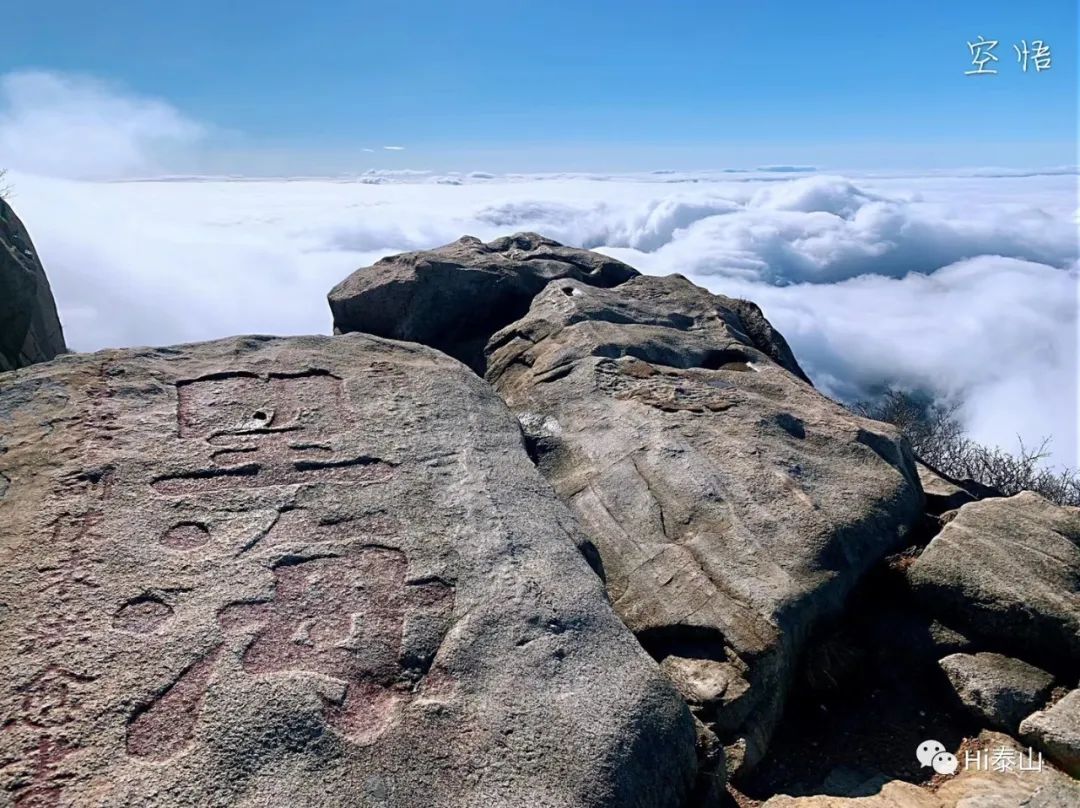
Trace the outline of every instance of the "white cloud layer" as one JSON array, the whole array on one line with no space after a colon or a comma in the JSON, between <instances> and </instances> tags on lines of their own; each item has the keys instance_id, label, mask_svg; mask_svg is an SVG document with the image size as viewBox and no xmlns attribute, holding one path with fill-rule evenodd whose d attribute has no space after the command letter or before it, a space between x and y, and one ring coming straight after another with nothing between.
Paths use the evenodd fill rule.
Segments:
<instances>
[{"instance_id":1,"label":"white cloud layer","mask_svg":"<svg viewBox=\"0 0 1080 808\"><path fill-rule=\"evenodd\" d=\"M331 322L324 294L346 274L387 254L439 245L467 233L487 239L518 230L535 230L567 243L602 250L652 274L678 272L717 292L754 299L787 338L815 383L831 395L854 400L893 382L960 402L967 425L977 439L1015 449L1017 434L1031 444L1051 434L1057 463L1077 465L1077 331L1078 287L1076 170L976 171L920 175L825 175L803 166L776 165L750 171L660 172L638 175L503 175L478 171L440 175L416 170L370 171L352 178L237 181L202 179L118 183L63 180L146 173L169 165L169 153L195 144L203 130L165 104L115 94L102 84L47 74L23 73L0 80L0 164L10 166L16 207L31 231L51 279L69 342L76 349L192 341L242 333L327 333Z\"/></svg>"},{"instance_id":2,"label":"white cloud layer","mask_svg":"<svg viewBox=\"0 0 1080 808\"><path fill-rule=\"evenodd\" d=\"M87 179L139 175L161 170L202 138L205 129L164 102L124 94L107 84L87 77L46 72L27 71L0 75L0 167L45 175Z\"/></svg>"},{"instance_id":3,"label":"white cloud layer","mask_svg":"<svg viewBox=\"0 0 1080 808\"><path fill-rule=\"evenodd\" d=\"M103 183L73 182L13 174L18 204L50 273L70 343L76 348L183 342L247 332L290 334L329 331L325 292L348 272L389 253L444 244L467 232L487 238L526 228L609 253L651 273L679 272L714 291L753 298L788 338L808 372L825 392L852 400L892 382L962 402L965 419L976 438L1014 448L1018 433L1029 443L1052 434L1056 462L1077 462L1077 271L1075 176L851 178L813 176L672 184L651 179L509 178L483 174L440 178L400 172L368 175L353 181L312 180Z\"/></svg>"}]
</instances>

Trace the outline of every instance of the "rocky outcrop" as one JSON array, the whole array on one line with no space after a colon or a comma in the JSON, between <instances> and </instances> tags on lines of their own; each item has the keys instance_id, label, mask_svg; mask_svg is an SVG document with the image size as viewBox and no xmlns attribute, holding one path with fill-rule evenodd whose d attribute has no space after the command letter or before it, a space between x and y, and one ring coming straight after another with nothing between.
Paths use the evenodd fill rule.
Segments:
<instances>
[{"instance_id":1,"label":"rocky outcrop","mask_svg":"<svg viewBox=\"0 0 1080 808\"><path fill-rule=\"evenodd\" d=\"M438 249L391 256L353 273L328 294L336 333L363 332L432 346L461 360L482 374L483 346L491 333L525 314L534 296L552 280L570 278L596 286L613 286L637 275L637 271L618 261L595 253L566 247L533 233L521 233L486 244L470 235Z\"/></svg>"},{"instance_id":2,"label":"rocky outcrop","mask_svg":"<svg viewBox=\"0 0 1080 808\"><path fill-rule=\"evenodd\" d=\"M1007 498L988 499L962 506L909 569L909 578L921 606L946 622L983 641L988 648L1010 654L1074 678L1080 674L1080 508L1058 507L1030 491Z\"/></svg>"},{"instance_id":3,"label":"rocky outcrop","mask_svg":"<svg viewBox=\"0 0 1080 808\"><path fill-rule=\"evenodd\" d=\"M1046 701L1054 684L1054 678L1046 672L1022 661L994 653L983 652L974 654L957 653L943 658L939 663L961 703L979 720L1004 731L1016 733L1021 721Z\"/></svg>"},{"instance_id":4,"label":"rocky outcrop","mask_svg":"<svg viewBox=\"0 0 1080 808\"><path fill-rule=\"evenodd\" d=\"M49 283L27 231L8 203L0 197L0 371L10 370L51 359L67 350L62 329Z\"/></svg>"},{"instance_id":5,"label":"rocky outcrop","mask_svg":"<svg viewBox=\"0 0 1080 808\"><path fill-rule=\"evenodd\" d=\"M615 806L685 806L695 773L695 728L687 708L607 604L602 585L574 546L584 542L572 517L528 460L516 421L482 381L456 362L426 348L352 334L335 338L240 338L198 345L75 356L0 376L0 554L0 674L0 712L4 717L0 789L16 805Z\"/></svg>"},{"instance_id":6,"label":"rocky outcrop","mask_svg":"<svg viewBox=\"0 0 1080 808\"><path fill-rule=\"evenodd\" d=\"M903 545L907 531L920 517L923 504L912 457L895 430L851 415L758 349L728 299L708 293L678 275L664 278L640 276L608 291L569 280L551 284L535 299L528 315L494 335L488 345L487 378L520 418L540 469L570 506L596 546L610 596L621 617L682 690L699 716L726 742L733 761L751 765L761 756L779 714L799 650L814 627L836 615L859 576L884 554Z\"/></svg>"},{"instance_id":7,"label":"rocky outcrop","mask_svg":"<svg viewBox=\"0 0 1080 808\"><path fill-rule=\"evenodd\" d=\"M835 614L860 574L888 551L897 549L923 509L913 458L894 430L848 413L813 390L783 339L752 303L710 294L681 277L649 278L595 253L565 247L529 233L486 244L470 237L436 251L393 257L354 274L329 294L338 331L360 329L440 347L481 371L518 416L537 465L576 515L597 550L590 560L604 578L617 611L684 694L699 718L726 743L734 765L760 757L776 719L802 642L815 625ZM480 360L470 352L490 336Z\"/></svg>"},{"instance_id":8,"label":"rocky outcrop","mask_svg":"<svg viewBox=\"0 0 1080 808\"><path fill-rule=\"evenodd\" d=\"M1060 767L1076 778L1080 778L1080 689L1071 691L1056 703L1027 717L1021 724L1019 729L1021 737L1041 750Z\"/></svg>"},{"instance_id":9,"label":"rocky outcrop","mask_svg":"<svg viewBox=\"0 0 1080 808\"><path fill-rule=\"evenodd\" d=\"M535 233L520 233L485 243L470 235L435 250L406 253L385 258L370 267L359 269L335 287L328 296L336 333L361 332L429 345L463 361L479 373L484 373L484 345L492 334L525 315L535 296L552 281L565 279L600 288L611 288L639 275L638 271L619 261L591 251L567 247ZM764 354L808 382L783 336L773 329L757 306L748 300L725 299L729 317L738 317L737 328Z\"/></svg>"},{"instance_id":10,"label":"rocky outcrop","mask_svg":"<svg viewBox=\"0 0 1080 808\"><path fill-rule=\"evenodd\" d=\"M1072 805L1078 785L1052 769L1011 778L989 770L934 776L911 751L927 739L959 756L1016 741L977 730L993 725L1019 731L1067 769L1074 765L1076 700L1047 703L1077 681L1080 512L1025 494L1004 500L918 464L896 429L855 415L815 391L784 340L752 303L709 293L680 276L648 277L613 259L524 233L485 244L469 236L437 250L390 257L349 277L329 294L338 337L245 337L204 344L73 356L0 375L0 794L14 805L327 805L578 808L715 808L735 798L780 808L845 805L963 808L972 805Z\"/></svg>"}]
</instances>

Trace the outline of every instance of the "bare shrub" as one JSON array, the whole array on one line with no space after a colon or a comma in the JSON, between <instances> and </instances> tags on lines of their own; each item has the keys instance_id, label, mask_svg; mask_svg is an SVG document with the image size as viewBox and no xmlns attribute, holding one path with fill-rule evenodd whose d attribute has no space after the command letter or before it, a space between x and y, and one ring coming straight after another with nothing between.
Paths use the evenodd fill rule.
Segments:
<instances>
[{"instance_id":1,"label":"bare shrub","mask_svg":"<svg viewBox=\"0 0 1080 808\"><path fill-rule=\"evenodd\" d=\"M1050 438L1045 438L1035 447L1030 447L1018 438L1018 449L1014 452L981 444L967 437L956 415L957 407L926 400L900 390L890 390L878 399L856 403L851 408L860 415L896 425L910 442L916 454L923 462L949 477L960 480L969 479L992 488L1007 496L1026 490L1034 491L1053 503L1080 506L1080 470L1071 468L1055 471L1044 462L1050 457Z\"/></svg>"}]
</instances>

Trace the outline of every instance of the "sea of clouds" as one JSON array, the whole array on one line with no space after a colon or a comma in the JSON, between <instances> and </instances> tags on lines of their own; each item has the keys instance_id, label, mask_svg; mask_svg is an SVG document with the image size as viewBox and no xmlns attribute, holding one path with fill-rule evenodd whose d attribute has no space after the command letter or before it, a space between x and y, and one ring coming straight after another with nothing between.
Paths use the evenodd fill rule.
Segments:
<instances>
[{"instance_id":1,"label":"sea of clouds","mask_svg":"<svg viewBox=\"0 0 1080 808\"><path fill-rule=\"evenodd\" d=\"M1077 171L839 172L795 166L639 174L519 174L371 171L348 177L232 179L191 176L132 180L170 167L164 156L195 147L206 130L162 102L130 97L91 80L45 74L18 74L0 79L0 167L8 166L14 205L28 226L50 276L69 343L75 350L195 341L240 333L327 333L331 327L324 293L351 271L395 252L432 247L471 233L486 239L524 229L607 253L651 274L680 273L714 291L755 300L786 337L816 385L841 400L867 398L892 385L956 403L973 438L1009 448L1051 437L1055 465L1077 465L1078 291L1079 287Z\"/></svg>"}]
</instances>

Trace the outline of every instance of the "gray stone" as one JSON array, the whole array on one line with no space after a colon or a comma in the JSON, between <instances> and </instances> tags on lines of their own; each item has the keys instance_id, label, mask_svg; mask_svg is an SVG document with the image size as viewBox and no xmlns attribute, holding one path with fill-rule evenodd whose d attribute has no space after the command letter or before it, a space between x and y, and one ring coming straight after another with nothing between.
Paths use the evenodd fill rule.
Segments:
<instances>
[{"instance_id":1,"label":"gray stone","mask_svg":"<svg viewBox=\"0 0 1080 808\"><path fill-rule=\"evenodd\" d=\"M382 259L373 266L357 270L328 293L336 333L361 332L433 346L465 362L482 374L482 348L492 332L525 314L533 297L551 280L569 278L597 286L613 286L639 274L634 269L614 259L591 252L567 248L554 241L532 233L521 233L485 244L471 235L434 250L407 253Z\"/></svg>"},{"instance_id":2,"label":"gray stone","mask_svg":"<svg viewBox=\"0 0 1080 808\"><path fill-rule=\"evenodd\" d=\"M961 633L937 621L931 621L928 627L928 636L932 644L933 649L939 658L942 654L962 653L970 651L973 645L970 639Z\"/></svg>"},{"instance_id":3,"label":"gray stone","mask_svg":"<svg viewBox=\"0 0 1080 808\"><path fill-rule=\"evenodd\" d=\"M1022 720L1046 700L1054 684L1054 677L1042 670L1020 660L994 653L982 652L974 654L956 653L941 659L939 663L961 704L973 715L991 727L1015 734Z\"/></svg>"},{"instance_id":4,"label":"gray stone","mask_svg":"<svg viewBox=\"0 0 1080 808\"><path fill-rule=\"evenodd\" d=\"M920 606L993 649L1028 659L1058 674L1075 675L1080 659L1080 508L1058 507L1030 491L1012 497L989 499L964 505L925 549L907 572Z\"/></svg>"},{"instance_id":5,"label":"gray stone","mask_svg":"<svg viewBox=\"0 0 1080 808\"><path fill-rule=\"evenodd\" d=\"M963 505L976 500L975 496L919 461L917 465L919 477L927 502L927 508L929 513L937 515L956 509Z\"/></svg>"},{"instance_id":6,"label":"gray stone","mask_svg":"<svg viewBox=\"0 0 1080 808\"><path fill-rule=\"evenodd\" d=\"M6 201L0 198L0 372L48 360L67 351L64 338L50 286L36 251L24 226Z\"/></svg>"},{"instance_id":7,"label":"gray stone","mask_svg":"<svg viewBox=\"0 0 1080 808\"><path fill-rule=\"evenodd\" d=\"M738 322L729 325L740 330L749 340L752 345L765 354L777 364L786 369L810 385L810 380L798 363L786 340L780 332L774 329L765 317L761 309L755 303L743 299L724 297L723 302L724 307L738 316Z\"/></svg>"},{"instance_id":8,"label":"gray stone","mask_svg":"<svg viewBox=\"0 0 1080 808\"><path fill-rule=\"evenodd\" d=\"M0 793L17 805L188 806L683 806L696 780L695 725L688 709L607 603L601 583L574 545L583 541L570 514L529 461L515 420L485 384L461 365L429 349L360 335L339 337L239 338L197 345L69 356L0 376L0 471L9 484L0 505L0 711Z\"/></svg>"},{"instance_id":9,"label":"gray stone","mask_svg":"<svg viewBox=\"0 0 1080 808\"><path fill-rule=\"evenodd\" d=\"M959 508L963 505L980 499L1003 496L998 490L969 479L954 479L920 461L917 464L920 481L926 497L928 513L939 516Z\"/></svg>"},{"instance_id":10,"label":"gray stone","mask_svg":"<svg viewBox=\"0 0 1080 808\"><path fill-rule=\"evenodd\" d=\"M1072 690L1057 703L1026 718L1020 725L1020 733L1022 738L1044 752L1054 762L1074 777L1080 778L1080 690Z\"/></svg>"},{"instance_id":11,"label":"gray stone","mask_svg":"<svg viewBox=\"0 0 1080 808\"><path fill-rule=\"evenodd\" d=\"M518 415L540 469L577 516L594 545L616 610L727 746L729 771L755 764L779 716L801 646L814 626L838 614L850 589L873 563L900 547L924 509L912 455L894 428L852 415L770 357L747 331L740 307L681 278L639 276L609 290L572 280L552 282L535 298L528 315L492 336L487 348L486 377Z\"/></svg>"},{"instance_id":12,"label":"gray stone","mask_svg":"<svg viewBox=\"0 0 1080 808\"><path fill-rule=\"evenodd\" d=\"M554 280L566 279L601 288L615 287L639 275L634 268L600 253L569 247L534 233L519 233L487 243L469 235L437 249L393 255L351 274L328 294L336 333L360 332L430 345L484 373L484 344L493 333L524 315L536 295ZM809 383L783 336L772 327L756 304L745 300L724 298L729 324L774 361ZM699 312L670 312L671 320L698 316Z\"/></svg>"}]
</instances>

